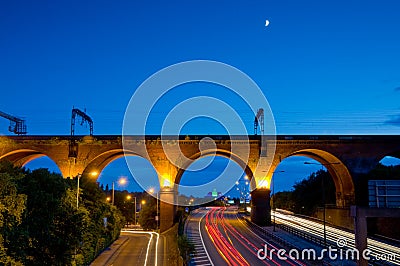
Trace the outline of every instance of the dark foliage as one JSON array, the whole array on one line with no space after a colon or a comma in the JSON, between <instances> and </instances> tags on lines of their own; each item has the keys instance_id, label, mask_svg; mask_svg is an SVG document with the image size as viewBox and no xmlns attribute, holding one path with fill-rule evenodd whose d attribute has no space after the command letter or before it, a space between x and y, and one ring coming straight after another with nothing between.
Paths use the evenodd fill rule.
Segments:
<instances>
[{"instance_id":1,"label":"dark foliage","mask_svg":"<svg viewBox=\"0 0 400 266\"><path fill-rule=\"evenodd\" d=\"M46 168L32 171L16 168L8 163L2 162L0 166L0 183L1 187L0 196L0 264L23 265L88 265L102 250L118 237L124 220L116 208L105 202L105 196L101 189L93 182L87 181L82 176L79 209L76 205L76 179L63 179L61 175L49 172ZM104 218L107 218L107 224L104 223Z\"/></svg>"}]
</instances>

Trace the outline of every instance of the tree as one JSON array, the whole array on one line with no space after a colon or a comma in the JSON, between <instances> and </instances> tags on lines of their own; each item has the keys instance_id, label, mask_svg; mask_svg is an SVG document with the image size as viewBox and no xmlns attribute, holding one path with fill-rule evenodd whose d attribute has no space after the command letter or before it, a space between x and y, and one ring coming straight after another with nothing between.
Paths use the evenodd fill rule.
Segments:
<instances>
[{"instance_id":1,"label":"tree","mask_svg":"<svg viewBox=\"0 0 400 266\"><path fill-rule=\"evenodd\" d=\"M119 236L124 220L118 209L105 202L105 195L94 182L83 182L81 191L79 208L76 207L76 180L65 179L59 174L51 173L46 169L41 169L30 171L14 167L8 163L0 162L0 265L87 265L105 248ZM107 218L107 223L104 223L104 218Z\"/></svg>"},{"instance_id":2,"label":"tree","mask_svg":"<svg viewBox=\"0 0 400 266\"><path fill-rule=\"evenodd\" d=\"M139 219L139 223L141 227L145 230L153 230L157 228L157 222L155 218L157 214L156 203L156 199L153 198L149 198L149 200L146 200L146 204L142 206L142 210L140 212Z\"/></svg>"},{"instance_id":3,"label":"tree","mask_svg":"<svg viewBox=\"0 0 400 266\"><path fill-rule=\"evenodd\" d=\"M277 193L273 200L275 200L274 205L277 208L286 209L298 213L309 215L313 215L316 211L318 207L323 206L323 204L335 204L336 200L335 193L335 186L333 180L327 171L320 170L315 173L312 173L308 178L296 183L293 187L293 191L288 191ZM325 203L322 199L325 192Z\"/></svg>"},{"instance_id":4,"label":"tree","mask_svg":"<svg viewBox=\"0 0 400 266\"><path fill-rule=\"evenodd\" d=\"M10 249L13 237L18 237L18 235L22 234L19 227L22 222L24 212L26 208L26 204L27 196L17 192L16 180L21 179L23 176L22 172L18 169L13 167L10 163L4 163L4 162L0 164L0 241L0 264L5 265L23 265L23 263L20 259L22 254L17 255L13 252L19 252L16 250Z\"/></svg>"},{"instance_id":5,"label":"tree","mask_svg":"<svg viewBox=\"0 0 400 266\"><path fill-rule=\"evenodd\" d=\"M294 209L295 204L292 198L293 192L291 191L284 191L282 192L277 192L271 199L271 207L278 209L282 209L286 210L293 211Z\"/></svg>"}]
</instances>

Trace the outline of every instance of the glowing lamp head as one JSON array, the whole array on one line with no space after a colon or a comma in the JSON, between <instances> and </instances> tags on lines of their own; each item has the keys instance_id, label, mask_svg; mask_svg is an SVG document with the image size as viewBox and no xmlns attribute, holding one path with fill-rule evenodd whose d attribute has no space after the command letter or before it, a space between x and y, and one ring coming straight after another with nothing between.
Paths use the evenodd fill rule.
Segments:
<instances>
[{"instance_id":1,"label":"glowing lamp head","mask_svg":"<svg viewBox=\"0 0 400 266\"><path fill-rule=\"evenodd\" d=\"M141 203L143 205L147 202L144 200L142 200Z\"/></svg>"},{"instance_id":2,"label":"glowing lamp head","mask_svg":"<svg viewBox=\"0 0 400 266\"><path fill-rule=\"evenodd\" d=\"M128 199L126 200L130 200L132 198L129 194L126 198Z\"/></svg>"},{"instance_id":3,"label":"glowing lamp head","mask_svg":"<svg viewBox=\"0 0 400 266\"><path fill-rule=\"evenodd\" d=\"M90 174L92 177L96 177L98 174L98 172L96 171L91 171Z\"/></svg>"},{"instance_id":4,"label":"glowing lamp head","mask_svg":"<svg viewBox=\"0 0 400 266\"><path fill-rule=\"evenodd\" d=\"M122 177L118 180L118 184L120 185L124 185L127 184L127 180L126 177Z\"/></svg>"}]
</instances>

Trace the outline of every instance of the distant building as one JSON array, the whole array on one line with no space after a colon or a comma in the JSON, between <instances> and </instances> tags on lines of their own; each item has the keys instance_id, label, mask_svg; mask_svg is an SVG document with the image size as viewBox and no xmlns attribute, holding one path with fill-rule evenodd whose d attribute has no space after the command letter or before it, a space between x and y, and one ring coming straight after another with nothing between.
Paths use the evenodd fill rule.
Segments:
<instances>
[{"instance_id":1,"label":"distant building","mask_svg":"<svg viewBox=\"0 0 400 266\"><path fill-rule=\"evenodd\" d=\"M206 198L218 198L223 196L222 192L217 192L215 188L212 192L208 192L205 197Z\"/></svg>"}]
</instances>

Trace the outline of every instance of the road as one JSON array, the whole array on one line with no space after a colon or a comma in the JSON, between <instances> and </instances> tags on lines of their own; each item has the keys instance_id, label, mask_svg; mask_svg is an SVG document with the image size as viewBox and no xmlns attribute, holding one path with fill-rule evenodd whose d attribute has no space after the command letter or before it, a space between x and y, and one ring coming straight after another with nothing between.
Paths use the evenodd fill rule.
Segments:
<instances>
[{"instance_id":1,"label":"road","mask_svg":"<svg viewBox=\"0 0 400 266\"><path fill-rule=\"evenodd\" d=\"M276 215L276 222L283 224L317 237L323 238L323 224L304 218L285 213L277 212L276 213L272 212L272 215ZM372 239L368 238L368 248L371 252L370 256L371 260L380 261L390 261L391 264L396 265L400 265L400 248L395 246L391 245ZM355 241L354 234L337 228L326 225L326 237L328 246L343 246L347 249L355 249Z\"/></svg>"},{"instance_id":2,"label":"road","mask_svg":"<svg viewBox=\"0 0 400 266\"><path fill-rule=\"evenodd\" d=\"M205 232L202 232L201 227L204 217L207 213L207 211L203 209L194 210L188 218L186 225L185 233L188 238L190 242L194 244L195 251L192 256L191 265L208 266L213 266L215 261L217 263L224 263L223 259L214 259L214 263L211 259L210 255L205 247L205 243L213 245L208 239L204 240L204 237L206 237ZM214 253L214 251L210 249L210 253ZM224 265L222 264L214 264L217 265Z\"/></svg>"},{"instance_id":3,"label":"road","mask_svg":"<svg viewBox=\"0 0 400 266\"><path fill-rule=\"evenodd\" d=\"M197 254L195 254L195 259L190 263L193 265L293 265L305 265L303 262L284 256L284 259L278 259L276 251L283 247L271 240L267 241L251 231L248 227L242 220L238 218L237 213L234 209L229 209L216 207L212 208L202 209L192 216L190 224L191 230L197 226L201 236L201 241L197 242L196 251L205 249L206 258L209 261L200 261L196 259ZM265 245L267 245L267 255L263 252ZM264 257L259 259L258 255ZM189 234L189 239L193 239Z\"/></svg>"},{"instance_id":4,"label":"road","mask_svg":"<svg viewBox=\"0 0 400 266\"><path fill-rule=\"evenodd\" d=\"M153 265L157 266L158 256L157 248L158 244L158 234L153 232L134 231L124 230L121 232L121 236L127 237L127 242L126 240L120 248L108 259L105 265L111 266L128 265Z\"/></svg>"}]
</instances>

